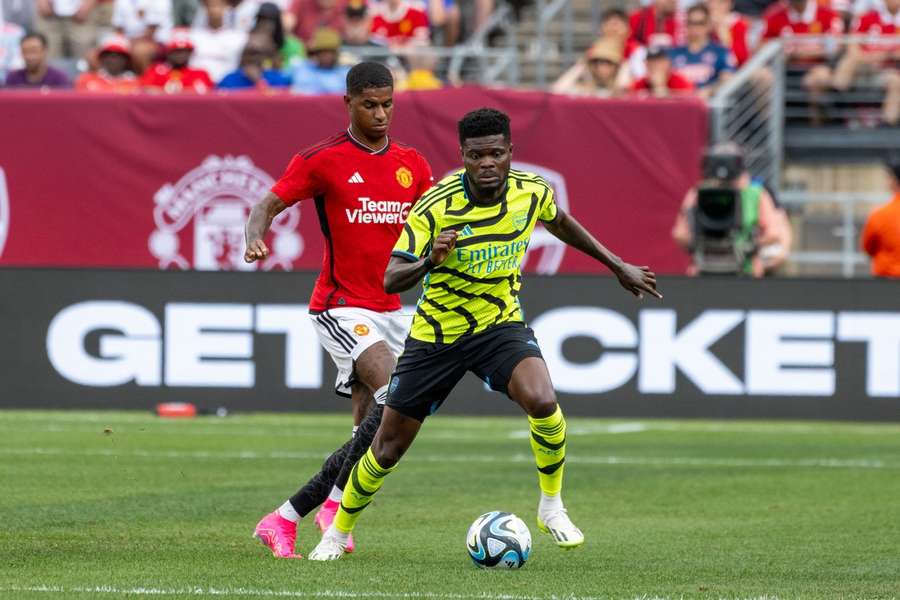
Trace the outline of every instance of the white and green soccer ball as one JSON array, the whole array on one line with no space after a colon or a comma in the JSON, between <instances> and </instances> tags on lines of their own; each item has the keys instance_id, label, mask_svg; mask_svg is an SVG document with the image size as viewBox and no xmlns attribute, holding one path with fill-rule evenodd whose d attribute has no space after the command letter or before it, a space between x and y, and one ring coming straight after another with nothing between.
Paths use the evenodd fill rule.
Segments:
<instances>
[{"instance_id":1,"label":"white and green soccer ball","mask_svg":"<svg viewBox=\"0 0 900 600\"><path fill-rule=\"evenodd\" d=\"M514 514L500 511L492 511L477 518L469 529L466 541L467 550L474 563L480 568L503 569L518 569L526 563L531 551L531 534L525 523Z\"/></svg>"}]
</instances>

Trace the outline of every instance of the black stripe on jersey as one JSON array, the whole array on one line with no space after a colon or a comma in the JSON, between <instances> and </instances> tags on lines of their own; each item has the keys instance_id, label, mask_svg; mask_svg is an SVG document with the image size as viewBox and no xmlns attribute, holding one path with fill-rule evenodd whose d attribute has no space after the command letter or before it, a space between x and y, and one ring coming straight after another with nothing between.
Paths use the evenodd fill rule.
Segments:
<instances>
[{"instance_id":1,"label":"black stripe on jersey","mask_svg":"<svg viewBox=\"0 0 900 600\"><path fill-rule=\"evenodd\" d=\"M472 211L476 206L470 202L461 208L456 210L449 210L444 213L448 216L462 216Z\"/></svg>"},{"instance_id":2,"label":"black stripe on jersey","mask_svg":"<svg viewBox=\"0 0 900 600\"><path fill-rule=\"evenodd\" d=\"M332 297L338 290L340 286L335 277L335 263L333 242L327 219L327 213L325 207L325 195L319 195L314 198L317 214L320 224L320 228L326 241L328 247L329 267L329 275L331 280L335 287L329 293L325 301L325 308L327 309Z\"/></svg>"},{"instance_id":3,"label":"black stripe on jersey","mask_svg":"<svg viewBox=\"0 0 900 600\"><path fill-rule=\"evenodd\" d=\"M477 221L469 222L470 228L487 227L495 225L504 219L508 213L508 203L506 197L504 197L501 202L498 214L492 217L491 217Z\"/></svg>"},{"instance_id":4,"label":"black stripe on jersey","mask_svg":"<svg viewBox=\"0 0 900 600\"><path fill-rule=\"evenodd\" d=\"M416 214L421 214L430 209L440 201L449 198L463 190L462 182L457 182L441 189L435 189L423 195L416 204L413 209Z\"/></svg>"},{"instance_id":5,"label":"black stripe on jersey","mask_svg":"<svg viewBox=\"0 0 900 600\"><path fill-rule=\"evenodd\" d=\"M429 315L419 306L416 310L417 314L419 315L433 328L435 336L435 343L443 343L444 338L441 326L439 322Z\"/></svg>"},{"instance_id":6,"label":"black stripe on jersey","mask_svg":"<svg viewBox=\"0 0 900 600\"><path fill-rule=\"evenodd\" d=\"M513 169L509 169L509 175L525 181L529 181L546 184L546 180L541 176L535 173Z\"/></svg>"},{"instance_id":7,"label":"black stripe on jersey","mask_svg":"<svg viewBox=\"0 0 900 600\"><path fill-rule=\"evenodd\" d=\"M523 232L517 231L503 234L490 234L478 235L456 241L456 247L463 247L488 242L511 241L521 236ZM539 202L537 195L533 193L527 219L527 223L531 222Z\"/></svg>"},{"instance_id":8,"label":"black stripe on jersey","mask_svg":"<svg viewBox=\"0 0 900 600\"><path fill-rule=\"evenodd\" d=\"M403 229L403 234L407 235L408 238L407 251L410 254L415 254L415 237L411 227L408 223L405 223Z\"/></svg>"},{"instance_id":9,"label":"black stripe on jersey","mask_svg":"<svg viewBox=\"0 0 900 600\"><path fill-rule=\"evenodd\" d=\"M335 318L326 311L319 316L334 326L335 333L345 340L351 347L355 347L357 344L357 340L352 337L349 333L342 328L336 318Z\"/></svg>"},{"instance_id":10,"label":"black stripe on jersey","mask_svg":"<svg viewBox=\"0 0 900 600\"><path fill-rule=\"evenodd\" d=\"M481 299L492 304L498 308L499 312L498 318L502 316L507 309L507 305L502 299L486 293L480 294L475 294L452 288L447 284L443 282L429 283L430 288L440 289L469 300Z\"/></svg>"},{"instance_id":11,"label":"black stripe on jersey","mask_svg":"<svg viewBox=\"0 0 900 600\"><path fill-rule=\"evenodd\" d=\"M301 156L307 160L322 150L338 145L347 141L347 137L344 131L314 145L301 152Z\"/></svg>"},{"instance_id":12,"label":"black stripe on jersey","mask_svg":"<svg viewBox=\"0 0 900 600\"><path fill-rule=\"evenodd\" d=\"M430 211L425 213L426 218L429 223L430 231L432 239L437 236L436 227L436 223L434 218Z\"/></svg>"},{"instance_id":13,"label":"black stripe on jersey","mask_svg":"<svg viewBox=\"0 0 900 600\"><path fill-rule=\"evenodd\" d=\"M330 335L332 339L338 343L348 354L352 352L352 348L340 337L336 335L332 325L328 322L322 319L320 314L316 319L318 323L324 327Z\"/></svg>"},{"instance_id":14,"label":"black stripe on jersey","mask_svg":"<svg viewBox=\"0 0 900 600\"><path fill-rule=\"evenodd\" d=\"M436 274L444 274L453 276L472 283L497 284L510 278L507 277L478 278L448 267L441 266L432 269L431 273Z\"/></svg>"}]
</instances>

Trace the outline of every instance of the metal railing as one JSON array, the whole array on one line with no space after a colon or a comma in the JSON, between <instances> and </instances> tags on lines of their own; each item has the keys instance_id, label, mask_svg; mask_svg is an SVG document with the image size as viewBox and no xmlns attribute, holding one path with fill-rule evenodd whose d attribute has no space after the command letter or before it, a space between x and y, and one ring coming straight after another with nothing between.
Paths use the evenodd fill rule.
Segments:
<instances>
[{"instance_id":1,"label":"metal railing","mask_svg":"<svg viewBox=\"0 0 900 600\"><path fill-rule=\"evenodd\" d=\"M535 75L537 85L543 89L547 84L547 61L550 45L548 41L548 26L562 11L562 42L565 64L572 64L574 55L573 22L573 8L571 0L543 0L536 0L536 34L535 45L537 50Z\"/></svg>"},{"instance_id":2,"label":"metal railing","mask_svg":"<svg viewBox=\"0 0 900 600\"><path fill-rule=\"evenodd\" d=\"M399 66L408 67L418 62L424 62L437 74L455 85L467 82L475 82L486 85L500 83L515 87L519 80L519 71L518 54L515 47L501 48L490 48L474 45L465 44L449 48L441 47L420 47L395 51L377 47L354 49L353 53L357 58L382 61Z\"/></svg>"},{"instance_id":3,"label":"metal railing","mask_svg":"<svg viewBox=\"0 0 900 600\"><path fill-rule=\"evenodd\" d=\"M733 141L741 145L744 151L748 170L774 190L779 189L783 156L785 58L780 41L772 41L763 46L739 71L719 88L709 102L712 122L711 142Z\"/></svg>"}]
</instances>

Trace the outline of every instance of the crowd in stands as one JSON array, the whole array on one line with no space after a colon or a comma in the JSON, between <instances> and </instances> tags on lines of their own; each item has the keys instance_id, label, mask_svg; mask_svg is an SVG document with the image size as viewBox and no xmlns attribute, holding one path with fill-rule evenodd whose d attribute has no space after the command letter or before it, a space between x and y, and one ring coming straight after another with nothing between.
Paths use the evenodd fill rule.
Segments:
<instances>
[{"instance_id":1,"label":"crowd in stands","mask_svg":"<svg viewBox=\"0 0 900 600\"><path fill-rule=\"evenodd\" d=\"M0 86L7 88L71 88L84 92L205 93L218 90L290 91L309 94L343 93L348 68L365 57L384 62L394 71L399 89L436 89L445 84L434 72L436 61L432 47L456 44L466 32L477 30L492 13L495 0L277 0L273 2L256 0L0 0ZM471 2L470 19L463 20L457 1Z\"/></svg>"},{"instance_id":2,"label":"crowd in stands","mask_svg":"<svg viewBox=\"0 0 900 600\"><path fill-rule=\"evenodd\" d=\"M300 93L340 93L348 66L375 53L398 74L399 89L434 89L445 84L435 74L435 60L428 47L455 44L488 20L496 0L164 0L0 0L0 80L8 87L72 87L84 91L206 92L218 89L290 90ZM630 0L633 9L608 8L603 14L596 42L552 87L554 92L602 96L641 95L653 96L692 95L708 98L769 39L783 39L791 63L804 69L803 84L813 104L831 92L846 91L865 78L886 90L881 123L895 127L900 119L900 0L642 0ZM846 31L866 37L866 42L835 43Z\"/></svg>"},{"instance_id":3,"label":"crowd in stands","mask_svg":"<svg viewBox=\"0 0 900 600\"><path fill-rule=\"evenodd\" d=\"M606 97L635 94L656 96L695 95L707 98L764 44L773 39L783 40L790 65L804 71L803 84L815 109L825 103L817 101L829 92L849 90L863 78L869 78L886 91L881 116L881 125L900 126L900 0L700 0L693 3L681 0L653 0L631 12L616 8L606 10L602 16L598 39L578 61L554 83L553 90L559 93L594 95ZM845 32L867 38L866 42L838 43ZM765 77L755 79L757 84L764 83Z\"/></svg>"}]
</instances>

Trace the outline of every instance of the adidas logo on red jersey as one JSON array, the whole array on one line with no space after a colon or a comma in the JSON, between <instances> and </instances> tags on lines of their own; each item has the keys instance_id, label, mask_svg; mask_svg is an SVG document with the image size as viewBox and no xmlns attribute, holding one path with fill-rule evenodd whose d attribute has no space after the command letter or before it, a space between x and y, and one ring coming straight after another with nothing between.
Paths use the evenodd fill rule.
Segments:
<instances>
[{"instance_id":1,"label":"adidas logo on red jersey","mask_svg":"<svg viewBox=\"0 0 900 600\"><path fill-rule=\"evenodd\" d=\"M347 181L349 183L360 183L358 184L364 183L364 180L357 170Z\"/></svg>"}]
</instances>

